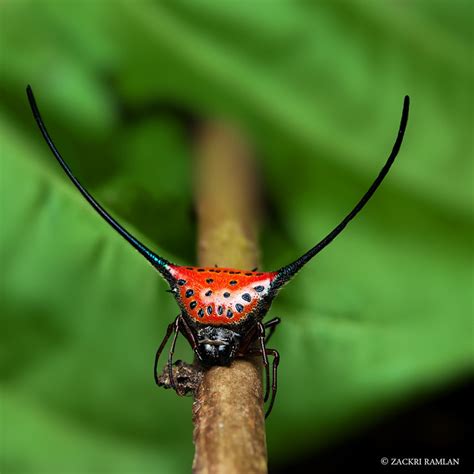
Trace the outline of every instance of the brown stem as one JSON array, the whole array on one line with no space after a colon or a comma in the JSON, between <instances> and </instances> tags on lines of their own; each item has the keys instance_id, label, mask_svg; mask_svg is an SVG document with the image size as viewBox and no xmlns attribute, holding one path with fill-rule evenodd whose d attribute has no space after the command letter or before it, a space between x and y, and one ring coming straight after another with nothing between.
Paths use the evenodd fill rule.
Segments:
<instances>
[{"instance_id":1,"label":"brown stem","mask_svg":"<svg viewBox=\"0 0 474 474\"><path fill-rule=\"evenodd\" d=\"M196 200L198 219L198 243L199 264L203 266L217 265L251 270L258 265L257 226L259 215L258 199L255 173L249 151L244 142L234 129L219 123L206 123L198 133L196 173ZM195 395L193 410L195 454L192 471L197 474L267 473L266 443L262 396L261 364L258 359L236 359L230 367L213 367L204 372L202 381Z\"/></svg>"}]
</instances>

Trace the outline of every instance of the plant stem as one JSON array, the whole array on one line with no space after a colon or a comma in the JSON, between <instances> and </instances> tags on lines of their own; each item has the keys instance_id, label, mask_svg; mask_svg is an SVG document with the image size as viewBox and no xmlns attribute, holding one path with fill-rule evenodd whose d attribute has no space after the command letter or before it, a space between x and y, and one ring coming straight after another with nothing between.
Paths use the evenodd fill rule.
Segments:
<instances>
[{"instance_id":1,"label":"plant stem","mask_svg":"<svg viewBox=\"0 0 474 474\"><path fill-rule=\"evenodd\" d=\"M259 255L257 241L259 214L259 199L255 173L249 150L241 136L232 128L221 123L205 123L198 132L197 144L196 183L195 187L198 222L198 257L200 265L251 269L257 266ZM193 409L195 456L192 471L197 474L235 474L239 473L254 474L267 473L267 462L261 374L262 368L260 360L253 358L243 359L239 358L228 367L213 367L205 371L200 385L195 394Z\"/></svg>"}]
</instances>

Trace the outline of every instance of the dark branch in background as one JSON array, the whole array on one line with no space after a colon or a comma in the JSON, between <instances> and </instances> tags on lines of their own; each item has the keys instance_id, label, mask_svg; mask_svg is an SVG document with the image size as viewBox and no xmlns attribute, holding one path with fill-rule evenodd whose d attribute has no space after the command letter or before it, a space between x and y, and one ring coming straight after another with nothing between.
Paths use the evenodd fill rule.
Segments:
<instances>
[{"instance_id":1,"label":"dark branch in background","mask_svg":"<svg viewBox=\"0 0 474 474\"><path fill-rule=\"evenodd\" d=\"M244 142L234 129L218 123L208 123L203 125L197 134L196 180L195 189L198 224L198 242L199 266L225 266L250 270L258 265L259 255L257 244L257 233L259 217L259 201L254 168L249 151ZM236 359L230 367L212 367L204 372L202 382L195 394L193 410L195 453L193 471L200 474L215 473L231 474L236 473L255 474L267 472L266 444L262 392L262 369L260 358Z\"/></svg>"}]
</instances>

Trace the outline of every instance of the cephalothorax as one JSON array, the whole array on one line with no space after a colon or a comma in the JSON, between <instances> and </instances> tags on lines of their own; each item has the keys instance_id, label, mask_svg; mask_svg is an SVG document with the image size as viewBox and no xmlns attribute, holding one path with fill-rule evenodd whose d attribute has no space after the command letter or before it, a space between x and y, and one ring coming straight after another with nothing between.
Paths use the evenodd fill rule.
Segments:
<instances>
[{"instance_id":1,"label":"cephalothorax","mask_svg":"<svg viewBox=\"0 0 474 474\"><path fill-rule=\"evenodd\" d=\"M27 86L27 94L34 117L48 145L64 171L83 196L102 217L109 224L152 264L165 279L180 308L180 313L169 327L155 357L154 375L157 382L157 365L159 357L172 333L173 338L168 358L169 381L175 389L172 367L172 359L178 333L183 334L204 366L229 365L235 358L250 355L258 355L262 357L266 375L266 392L263 400L268 401L270 390L270 374L268 356L273 356L273 379L271 387L272 396L267 411L267 417L272 409L276 393L276 381L279 353L265 346L280 319L275 317L266 323L262 322L280 288L290 280L306 263L330 243L368 202L388 172L398 153L402 142L408 118L409 98L405 97L399 131L391 153L375 181L350 213L321 241L295 261L273 272L262 272L229 268L201 268L175 265L153 252L124 229L87 191L74 176L52 141L41 118L30 86ZM271 330L267 336L266 329Z\"/></svg>"}]
</instances>

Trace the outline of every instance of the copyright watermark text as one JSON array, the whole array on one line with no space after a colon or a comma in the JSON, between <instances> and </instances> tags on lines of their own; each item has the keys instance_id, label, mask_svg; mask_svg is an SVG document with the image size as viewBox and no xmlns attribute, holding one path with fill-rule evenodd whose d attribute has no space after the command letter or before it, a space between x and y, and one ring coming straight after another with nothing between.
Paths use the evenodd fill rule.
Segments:
<instances>
[{"instance_id":1,"label":"copyright watermark text","mask_svg":"<svg viewBox=\"0 0 474 474\"><path fill-rule=\"evenodd\" d=\"M460 458L440 458L432 457L434 458L424 457L415 457L411 458L395 457L387 458L389 457L383 457L379 460L382 465L399 466L460 466Z\"/></svg>"}]
</instances>

